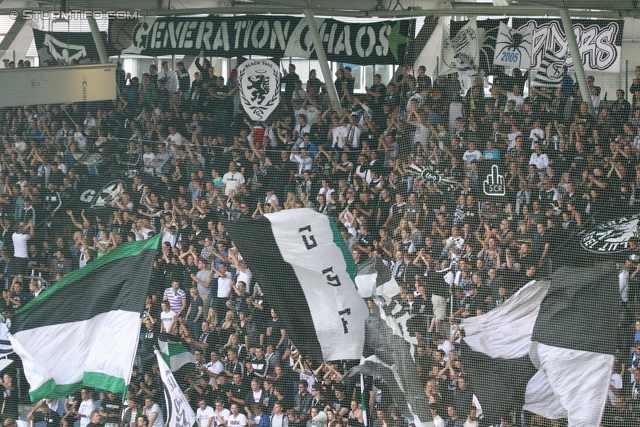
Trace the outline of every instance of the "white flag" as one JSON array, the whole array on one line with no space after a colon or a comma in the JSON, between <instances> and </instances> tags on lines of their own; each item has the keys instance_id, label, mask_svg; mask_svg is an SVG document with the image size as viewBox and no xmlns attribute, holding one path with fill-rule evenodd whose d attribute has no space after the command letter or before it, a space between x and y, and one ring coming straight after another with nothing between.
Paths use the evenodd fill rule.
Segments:
<instances>
[{"instance_id":1,"label":"white flag","mask_svg":"<svg viewBox=\"0 0 640 427\"><path fill-rule=\"evenodd\" d=\"M479 43L476 18L472 18L465 26L461 28L455 36L451 37L446 30L443 40L442 53L442 66L440 70L440 75L457 72L462 88L466 90L471 87L475 77L482 74L478 67L479 53Z\"/></svg>"},{"instance_id":2,"label":"white flag","mask_svg":"<svg viewBox=\"0 0 640 427\"><path fill-rule=\"evenodd\" d=\"M168 394L170 410L170 420L168 425L174 427L192 427L196 420L196 416L175 379L171 370L165 362L160 352L157 349L155 352L157 359L162 380L166 388Z\"/></svg>"},{"instance_id":3,"label":"white flag","mask_svg":"<svg viewBox=\"0 0 640 427\"><path fill-rule=\"evenodd\" d=\"M525 27L520 30L513 29L501 22L498 35L496 41L495 54L493 64L517 68L521 68L525 69L531 66L532 39L533 37L531 27Z\"/></svg>"}]
</instances>

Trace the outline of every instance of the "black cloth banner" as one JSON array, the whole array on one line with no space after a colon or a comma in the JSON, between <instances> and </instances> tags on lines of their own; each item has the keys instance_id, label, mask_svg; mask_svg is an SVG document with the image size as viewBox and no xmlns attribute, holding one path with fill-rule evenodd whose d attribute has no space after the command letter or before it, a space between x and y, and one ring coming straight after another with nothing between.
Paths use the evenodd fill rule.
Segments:
<instances>
[{"instance_id":1,"label":"black cloth banner","mask_svg":"<svg viewBox=\"0 0 640 427\"><path fill-rule=\"evenodd\" d=\"M123 54L154 56L177 54L197 55L203 48L207 56L223 57L227 58L253 55L317 59L306 19L292 16L249 16L232 17L211 16L203 17L146 17L139 20L111 20L109 24L109 40L115 48ZM328 60L362 65L381 64L404 64L406 50L415 33L415 20L384 21L367 23L348 23L332 19L318 19L316 21Z\"/></svg>"},{"instance_id":2,"label":"black cloth banner","mask_svg":"<svg viewBox=\"0 0 640 427\"><path fill-rule=\"evenodd\" d=\"M89 32L47 32L34 29L33 32L40 63L48 60L55 63L62 61L68 63L75 59L81 64L87 64L100 59L92 34ZM111 56L117 55L117 51L113 49L107 41L108 37L106 32L100 32L101 37L108 55Z\"/></svg>"},{"instance_id":3,"label":"black cloth banner","mask_svg":"<svg viewBox=\"0 0 640 427\"><path fill-rule=\"evenodd\" d=\"M573 26L585 71L603 72L620 72L621 50L624 24L624 20L572 20ZM556 56L561 57L567 54L566 65L571 68L573 64L562 22L558 19L513 18L513 28L520 30L527 26L533 28L532 68L537 68L543 59L546 50L551 50Z\"/></svg>"},{"instance_id":4,"label":"black cloth banner","mask_svg":"<svg viewBox=\"0 0 640 427\"><path fill-rule=\"evenodd\" d=\"M480 44L479 47L479 58L478 65L480 69L484 70L486 74L493 74L493 61L496 42L501 22L507 23L509 19L486 19L484 20L477 20L477 32ZM450 33L451 37L455 36L461 28L469 22L467 21L455 21L450 23Z\"/></svg>"}]
</instances>

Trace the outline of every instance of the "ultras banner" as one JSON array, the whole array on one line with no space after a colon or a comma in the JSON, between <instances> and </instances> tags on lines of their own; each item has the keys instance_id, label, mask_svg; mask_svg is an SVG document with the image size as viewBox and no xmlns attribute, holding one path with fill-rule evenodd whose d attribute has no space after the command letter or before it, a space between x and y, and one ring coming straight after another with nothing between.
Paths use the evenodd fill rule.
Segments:
<instances>
[{"instance_id":1,"label":"ultras banner","mask_svg":"<svg viewBox=\"0 0 640 427\"><path fill-rule=\"evenodd\" d=\"M620 72L622 40L624 21L620 20L609 21L605 20L572 20L573 26L585 71L606 72ZM573 65L573 60L571 56L562 23L559 19L541 19L513 18L513 28L520 31L528 27L533 30L532 62L530 67L538 69L547 49L560 58L567 54L566 65L571 69Z\"/></svg>"},{"instance_id":2,"label":"ultras banner","mask_svg":"<svg viewBox=\"0 0 640 427\"><path fill-rule=\"evenodd\" d=\"M117 50L124 54L155 56L178 54L197 55L202 48L208 56L223 57L232 57L256 55L280 58L289 57L316 59L316 55L306 19L292 16L248 16L230 17L209 16L205 17L146 17L139 20L111 20L109 27L109 40ZM408 43L413 39L415 30L415 19L366 23L348 23L332 19L315 18L328 60L362 65L377 64L403 64Z\"/></svg>"}]
</instances>

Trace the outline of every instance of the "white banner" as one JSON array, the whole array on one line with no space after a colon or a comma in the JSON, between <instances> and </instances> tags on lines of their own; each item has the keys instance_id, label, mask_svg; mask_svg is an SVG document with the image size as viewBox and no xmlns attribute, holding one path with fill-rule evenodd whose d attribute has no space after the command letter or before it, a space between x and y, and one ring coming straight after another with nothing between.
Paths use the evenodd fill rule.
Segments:
<instances>
[{"instance_id":1,"label":"white banner","mask_svg":"<svg viewBox=\"0 0 640 427\"><path fill-rule=\"evenodd\" d=\"M621 62L622 36L625 21L621 20L608 21L604 20L572 19L573 29L581 56L585 72L620 72ZM538 67L544 57L546 51L550 49L558 57L566 56L566 64L569 69L573 68L573 59L570 53L563 26L559 19L527 18L514 18L512 27L520 31L527 29L532 32L532 68Z\"/></svg>"},{"instance_id":2,"label":"white banner","mask_svg":"<svg viewBox=\"0 0 640 427\"><path fill-rule=\"evenodd\" d=\"M531 67L532 33L530 27L526 27L521 30L517 30L509 27L505 24L501 22L496 42L494 58L493 64L516 68L521 68L525 69Z\"/></svg>"},{"instance_id":3,"label":"white banner","mask_svg":"<svg viewBox=\"0 0 640 427\"><path fill-rule=\"evenodd\" d=\"M445 74L458 73L459 79L462 87L466 90L471 86L475 77L481 73L478 67L479 51L479 44L476 19L473 18L452 38L446 30L442 48L442 66L440 72L441 75Z\"/></svg>"},{"instance_id":4,"label":"white banner","mask_svg":"<svg viewBox=\"0 0 640 427\"><path fill-rule=\"evenodd\" d=\"M170 369L165 362L160 352L157 349L155 352L159 367L161 377L168 394L170 410L170 420L168 425L174 427L192 427L196 420L196 416L179 386L176 381Z\"/></svg>"}]
</instances>

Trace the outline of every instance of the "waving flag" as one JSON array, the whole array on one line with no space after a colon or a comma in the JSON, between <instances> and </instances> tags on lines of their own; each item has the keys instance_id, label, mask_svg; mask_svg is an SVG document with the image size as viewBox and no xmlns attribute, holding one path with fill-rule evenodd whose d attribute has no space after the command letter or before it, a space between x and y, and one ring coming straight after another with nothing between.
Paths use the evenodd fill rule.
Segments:
<instances>
[{"instance_id":1,"label":"waving flag","mask_svg":"<svg viewBox=\"0 0 640 427\"><path fill-rule=\"evenodd\" d=\"M457 72L461 85L465 90L471 87L475 77L484 73L479 68L477 62L479 58L479 43L476 19L472 18L463 28L461 28L455 36L450 36L447 30L443 39L442 54L442 66L440 70L441 75Z\"/></svg>"},{"instance_id":2,"label":"waving flag","mask_svg":"<svg viewBox=\"0 0 640 427\"><path fill-rule=\"evenodd\" d=\"M124 393L130 380L141 327L140 314L143 310L153 265L160 239L160 235L151 239L122 245L82 268L71 273L47 289L20 309L12 320L12 332L10 340L14 350L22 360L26 377L31 387L30 395L33 402L46 397L52 398L62 397L84 386L93 387L118 393Z\"/></svg>"},{"instance_id":3,"label":"waving flag","mask_svg":"<svg viewBox=\"0 0 640 427\"><path fill-rule=\"evenodd\" d=\"M355 265L332 218L309 209L295 209L266 215L258 220L228 221L226 226L231 238L264 291L266 303L276 311L285 324L289 336L302 354L318 360L360 359L364 343L364 323L368 315L368 308L354 285Z\"/></svg>"},{"instance_id":4,"label":"waving flag","mask_svg":"<svg viewBox=\"0 0 640 427\"><path fill-rule=\"evenodd\" d=\"M550 419L567 418L569 425L584 426L600 425L612 371L615 347L608 344L617 331L617 318L611 314L616 312L618 300L618 272L604 268L559 268L549 280L531 281L502 305L484 315L465 320L461 323L465 333L463 346L469 347L460 353L473 390L482 406L486 423L499 422L500 415L506 411L524 409Z\"/></svg>"},{"instance_id":5,"label":"waving flag","mask_svg":"<svg viewBox=\"0 0 640 427\"><path fill-rule=\"evenodd\" d=\"M172 371L165 361L165 357L159 350L155 351L161 377L165 388L168 401L167 409L169 410L168 425L175 427L192 427L196 421L196 416L174 377Z\"/></svg>"}]
</instances>

